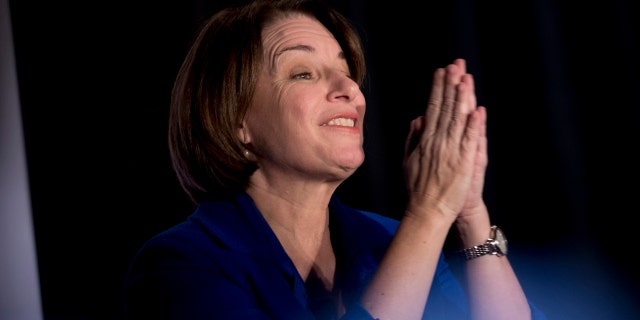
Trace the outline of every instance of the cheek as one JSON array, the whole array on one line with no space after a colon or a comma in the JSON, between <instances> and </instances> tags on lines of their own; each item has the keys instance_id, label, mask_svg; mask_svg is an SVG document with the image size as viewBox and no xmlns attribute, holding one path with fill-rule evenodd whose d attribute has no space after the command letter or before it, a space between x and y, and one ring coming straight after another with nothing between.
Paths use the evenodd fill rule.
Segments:
<instances>
[{"instance_id":1,"label":"cheek","mask_svg":"<svg viewBox=\"0 0 640 320\"><path fill-rule=\"evenodd\" d=\"M252 103L245 116L246 129L249 135L250 141L255 144L270 130L269 126L276 120L272 118L278 114L278 105L274 95L268 93L270 92L274 92L274 88L263 84L266 81L259 80L252 101Z\"/></svg>"},{"instance_id":2,"label":"cheek","mask_svg":"<svg viewBox=\"0 0 640 320\"><path fill-rule=\"evenodd\" d=\"M262 85L257 87L253 103L247 114L246 118L247 128L254 142L276 139L295 139L297 135L302 135L304 130L308 130L306 126L314 123L314 110L319 110L318 100L320 95L319 90L311 90L311 87L300 84L296 85L284 83L271 83L268 85Z\"/></svg>"},{"instance_id":3,"label":"cheek","mask_svg":"<svg viewBox=\"0 0 640 320\"><path fill-rule=\"evenodd\" d=\"M297 123L289 118L296 117L288 110L284 109L277 105L270 105L266 104L257 105L247 114L246 121L247 131L253 145L257 148L261 148L267 145L272 145L277 142L289 138L287 135Z\"/></svg>"},{"instance_id":4,"label":"cheek","mask_svg":"<svg viewBox=\"0 0 640 320\"><path fill-rule=\"evenodd\" d=\"M265 137L271 135L272 128L270 127L274 122L269 116L270 112L264 112L264 109L257 110L255 107L248 115L247 113L246 124L247 128L246 129L250 139L251 143L257 146L261 144L264 141Z\"/></svg>"}]
</instances>

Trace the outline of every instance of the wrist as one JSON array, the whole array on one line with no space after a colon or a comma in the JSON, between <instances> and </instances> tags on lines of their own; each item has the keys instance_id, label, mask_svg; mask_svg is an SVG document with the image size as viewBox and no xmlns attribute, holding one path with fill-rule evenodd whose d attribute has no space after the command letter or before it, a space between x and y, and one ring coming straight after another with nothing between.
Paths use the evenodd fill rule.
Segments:
<instances>
[{"instance_id":1,"label":"wrist","mask_svg":"<svg viewBox=\"0 0 640 320\"><path fill-rule=\"evenodd\" d=\"M457 218L454 224L457 232L460 246L464 248L476 245L485 241L488 236L488 231L491 227L491 223L488 215L485 209L485 214L462 215Z\"/></svg>"},{"instance_id":2,"label":"wrist","mask_svg":"<svg viewBox=\"0 0 640 320\"><path fill-rule=\"evenodd\" d=\"M474 206L469 207L465 206L461 211L460 216L468 216L477 215L488 214L488 210L484 201L480 201Z\"/></svg>"},{"instance_id":3,"label":"wrist","mask_svg":"<svg viewBox=\"0 0 640 320\"><path fill-rule=\"evenodd\" d=\"M423 220L436 221L447 224L450 226L454 223L457 217L456 213L450 209L442 205L438 202L433 201L431 202L421 201L423 202L410 200L405 210L404 217L414 218L419 221Z\"/></svg>"},{"instance_id":4,"label":"wrist","mask_svg":"<svg viewBox=\"0 0 640 320\"><path fill-rule=\"evenodd\" d=\"M462 249L459 253L463 256L465 260L470 260L486 255L505 256L508 252L508 242L504 234L501 229L494 225L490 229L488 239L484 243L476 245L466 248Z\"/></svg>"}]
</instances>

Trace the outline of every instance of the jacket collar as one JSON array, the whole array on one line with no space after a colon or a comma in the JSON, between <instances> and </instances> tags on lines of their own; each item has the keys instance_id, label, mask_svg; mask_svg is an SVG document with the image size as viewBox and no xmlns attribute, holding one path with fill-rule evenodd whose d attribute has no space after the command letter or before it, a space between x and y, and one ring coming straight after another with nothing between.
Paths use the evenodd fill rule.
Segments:
<instances>
[{"instance_id":1,"label":"jacket collar","mask_svg":"<svg viewBox=\"0 0 640 320\"><path fill-rule=\"evenodd\" d=\"M248 194L242 193L227 201L202 202L189 219L194 220L203 225L206 231L223 246L231 250L264 260L271 260L287 273L291 275L297 274L295 267L277 238L275 234ZM331 237L339 269L346 270L345 278L356 279L358 283L365 281L371 276L388 245L391 239L389 226L379 218L372 218L369 213L354 209L344 204L334 195L331 199L329 205ZM357 276L352 273L357 272Z\"/></svg>"}]
</instances>

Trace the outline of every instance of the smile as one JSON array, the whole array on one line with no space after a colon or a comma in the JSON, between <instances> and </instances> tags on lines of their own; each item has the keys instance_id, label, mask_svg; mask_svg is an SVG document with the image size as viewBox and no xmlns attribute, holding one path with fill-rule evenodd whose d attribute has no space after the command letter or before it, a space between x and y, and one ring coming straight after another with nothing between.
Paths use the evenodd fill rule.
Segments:
<instances>
[{"instance_id":1,"label":"smile","mask_svg":"<svg viewBox=\"0 0 640 320\"><path fill-rule=\"evenodd\" d=\"M331 120L325 124L322 125L325 126L338 126L353 127L355 126L355 122L354 119L342 118L337 118Z\"/></svg>"}]
</instances>

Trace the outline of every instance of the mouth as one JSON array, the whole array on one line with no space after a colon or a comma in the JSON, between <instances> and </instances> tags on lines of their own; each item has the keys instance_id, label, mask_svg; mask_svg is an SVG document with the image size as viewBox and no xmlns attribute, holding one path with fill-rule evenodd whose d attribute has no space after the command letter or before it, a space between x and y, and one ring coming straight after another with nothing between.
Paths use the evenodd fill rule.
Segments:
<instances>
[{"instance_id":1,"label":"mouth","mask_svg":"<svg viewBox=\"0 0 640 320\"><path fill-rule=\"evenodd\" d=\"M323 126L337 126L350 127L354 127L355 125L355 120L351 118L335 118L333 119L332 119L328 122L322 125Z\"/></svg>"}]
</instances>

